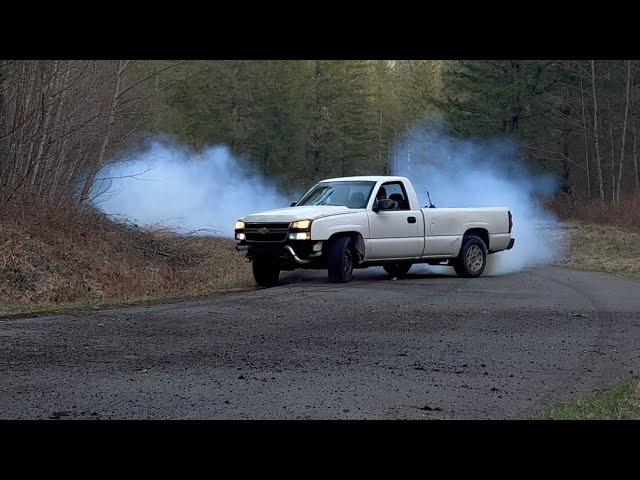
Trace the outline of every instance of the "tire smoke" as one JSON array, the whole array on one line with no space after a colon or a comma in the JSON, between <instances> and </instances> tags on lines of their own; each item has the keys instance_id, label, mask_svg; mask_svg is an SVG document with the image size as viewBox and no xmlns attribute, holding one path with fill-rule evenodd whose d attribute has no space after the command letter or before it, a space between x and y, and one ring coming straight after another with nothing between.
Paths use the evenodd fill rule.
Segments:
<instances>
[{"instance_id":1,"label":"tire smoke","mask_svg":"<svg viewBox=\"0 0 640 480\"><path fill-rule=\"evenodd\" d=\"M170 141L153 140L148 147L102 169L99 176L102 180L96 184L94 203L108 214L119 217L140 225L168 228L182 233L197 230L204 234L232 237L234 232L234 224L237 219L251 212L289 206L290 200L280 193L276 184L254 172L247 162L233 156L226 146L215 146L198 153Z\"/></svg>"},{"instance_id":2,"label":"tire smoke","mask_svg":"<svg viewBox=\"0 0 640 480\"><path fill-rule=\"evenodd\" d=\"M427 190L436 207L507 207L512 211L514 224L512 234L516 239L514 247L510 250L490 255L485 275L496 275L514 272L527 268L551 263L563 257L562 245L547 231L555 229L559 222L554 215L544 209L542 202L557 191L558 183L553 175L535 171L524 162L520 145L514 140L497 138L485 140L455 138L447 134L442 123L428 120L422 125L411 130L403 139L394 152L394 173L408 177L412 182L418 194L422 206L428 205Z\"/></svg>"}]
</instances>

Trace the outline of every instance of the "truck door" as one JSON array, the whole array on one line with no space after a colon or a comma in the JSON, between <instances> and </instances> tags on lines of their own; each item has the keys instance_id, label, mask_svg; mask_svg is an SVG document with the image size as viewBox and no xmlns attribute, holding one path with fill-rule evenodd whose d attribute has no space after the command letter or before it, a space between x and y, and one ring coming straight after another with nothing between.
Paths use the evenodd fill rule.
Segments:
<instances>
[{"instance_id":1,"label":"truck door","mask_svg":"<svg viewBox=\"0 0 640 480\"><path fill-rule=\"evenodd\" d=\"M422 254L424 242L423 230L424 226L423 213L419 210L411 210L407 194L403 184L399 181L391 181L381 185L375 194L378 200L386 198L396 201L398 207L393 210L378 211L368 210L367 214L369 218L370 233L369 252L367 257L371 259L414 258Z\"/></svg>"}]
</instances>

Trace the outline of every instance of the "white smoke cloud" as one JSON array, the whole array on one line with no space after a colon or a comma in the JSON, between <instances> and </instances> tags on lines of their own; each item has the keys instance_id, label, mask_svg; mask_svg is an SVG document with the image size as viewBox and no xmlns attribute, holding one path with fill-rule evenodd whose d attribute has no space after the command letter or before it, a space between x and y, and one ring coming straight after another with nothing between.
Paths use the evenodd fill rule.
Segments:
<instances>
[{"instance_id":1,"label":"white smoke cloud","mask_svg":"<svg viewBox=\"0 0 640 480\"><path fill-rule=\"evenodd\" d=\"M105 193L98 195L94 203L109 214L119 216L140 225L160 225L164 227L185 230L208 229L202 233L232 237L235 220L251 212L288 206L290 200L281 195L275 185L251 169L248 164L234 157L226 146L215 146L198 153L164 139L152 141L146 149L130 155L121 162L109 165L102 170L99 175L103 180L97 184L96 190L104 191L106 181L108 189Z\"/></svg>"},{"instance_id":2,"label":"white smoke cloud","mask_svg":"<svg viewBox=\"0 0 640 480\"><path fill-rule=\"evenodd\" d=\"M516 239L513 249L490 255L485 275L497 275L519 271L525 268L548 264L562 257L563 253L557 239L545 229L553 230L558 221L550 212L545 211L541 204L541 200L553 194L557 188L557 182L552 175L535 172L522 161L519 145L514 140L502 139L479 140L455 138L445 133L445 128L441 122L427 119L424 124L411 130L395 151L395 173L410 178L417 192L422 206L428 205L427 190L429 190L432 202L439 207L507 207L512 211L514 222L513 235Z\"/></svg>"},{"instance_id":3,"label":"white smoke cloud","mask_svg":"<svg viewBox=\"0 0 640 480\"><path fill-rule=\"evenodd\" d=\"M513 213L516 242L512 250L490 255L486 274L495 275L513 272L529 267L551 263L563 255L556 237L546 229L558 223L555 217L543 209L540 200L556 192L557 183L551 175L534 172L522 161L518 144L506 139L479 140L455 138L447 134L441 122L430 120L406 134L395 152L394 173L410 178L424 207L427 203L426 190L430 191L432 202L440 207L507 206ZM215 146L198 153L163 138L150 143L147 149L132 154L122 162L106 166L100 174L109 188L106 194L98 196L95 203L109 214L118 215L139 224L181 228L185 230L209 229L206 233L232 237L234 220L250 213L284 207L298 197L288 196L274 183L252 170L248 162L234 157L225 146ZM450 267L414 266L414 272L421 268L449 271ZM105 191L101 184L95 189Z\"/></svg>"}]
</instances>

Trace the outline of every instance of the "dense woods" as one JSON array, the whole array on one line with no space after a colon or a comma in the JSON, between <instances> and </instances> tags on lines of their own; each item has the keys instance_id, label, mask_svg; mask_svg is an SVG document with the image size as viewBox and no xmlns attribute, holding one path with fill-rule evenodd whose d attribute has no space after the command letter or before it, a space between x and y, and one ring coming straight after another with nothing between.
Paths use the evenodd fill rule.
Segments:
<instances>
[{"instance_id":1,"label":"dense woods","mask_svg":"<svg viewBox=\"0 0 640 480\"><path fill-rule=\"evenodd\" d=\"M596 199L613 205L640 189L637 137L640 120L638 101L638 62L631 61L142 61L4 61L0 62L0 203L34 199L56 205L64 203L90 204L97 174L107 162L118 162L128 150L141 147L153 134L169 134L196 150L212 144L225 144L267 177L281 180L285 186L305 185L326 176L393 172L395 147L425 115L442 118L457 136L484 138L499 136L520 139L526 161L558 174L562 195L576 199Z\"/></svg>"}]
</instances>

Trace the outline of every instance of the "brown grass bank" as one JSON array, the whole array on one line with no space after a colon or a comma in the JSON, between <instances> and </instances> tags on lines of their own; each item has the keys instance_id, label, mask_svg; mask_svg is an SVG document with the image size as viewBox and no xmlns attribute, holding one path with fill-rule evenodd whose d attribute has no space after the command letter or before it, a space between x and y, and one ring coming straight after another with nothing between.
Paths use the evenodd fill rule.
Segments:
<instances>
[{"instance_id":1,"label":"brown grass bank","mask_svg":"<svg viewBox=\"0 0 640 480\"><path fill-rule=\"evenodd\" d=\"M253 283L249 266L240 253L235 252L232 240L208 236L181 235L161 230L150 230L113 221L98 211L80 211L72 207L65 209L54 209L22 203L4 207L0 219L0 316L16 313L92 307L104 305L133 303L171 298L190 298L227 290L252 288Z\"/></svg>"}]
</instances>

